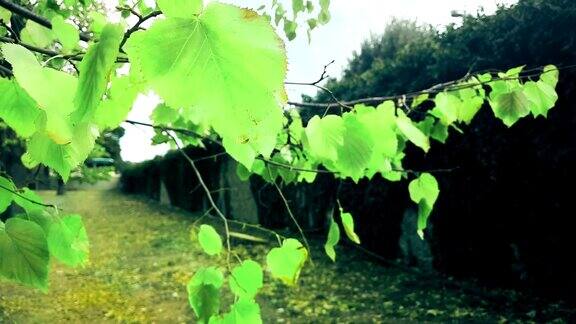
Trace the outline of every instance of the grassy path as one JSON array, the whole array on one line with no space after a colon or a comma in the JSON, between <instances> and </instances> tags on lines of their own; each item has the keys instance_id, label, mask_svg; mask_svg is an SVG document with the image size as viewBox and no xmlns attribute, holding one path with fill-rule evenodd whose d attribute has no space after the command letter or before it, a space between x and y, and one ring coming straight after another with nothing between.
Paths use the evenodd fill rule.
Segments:
<instances>
[{"instance_id":1,"label":"grassy path","mask_svg":"<svg viewBox=\"0 0 576 324\"><path fill-rule=\"evenodd\" d=\"M57 197L52 193L43 193L47 201L57 203L65 208L65 213L78 213L83 215L91 243L91 263L83 269L70 269L57 264L52 265L49 293L45 294L9 283L0 282L0 323L193 323L193 313L188 306L185 285L197 267L213 264L190 240L190 229L194 220L192 215L168 209L136 197L126 196L114 191L92 191L70 191L63 197ZM265 323L275 322L296 323L341 323L446 321L451 320L494 322L507 320L526 321L537 318L559 319L552 308L533 306L511 292L491 293L497 298L497 302L470 293L447 287L439 280L419 278L394 269L379 266L355 251L340 246L338 263L331 263L322 254L321 241L311 240L317 267L305 267L298 288L288 288L276 283L268 284L259 298ZM261 262L267 246L242 243L237 245L236 252L244 258L251 257ZM224 309L231 302L231 295L225 295Z\"/></svg>"}]
</instances>

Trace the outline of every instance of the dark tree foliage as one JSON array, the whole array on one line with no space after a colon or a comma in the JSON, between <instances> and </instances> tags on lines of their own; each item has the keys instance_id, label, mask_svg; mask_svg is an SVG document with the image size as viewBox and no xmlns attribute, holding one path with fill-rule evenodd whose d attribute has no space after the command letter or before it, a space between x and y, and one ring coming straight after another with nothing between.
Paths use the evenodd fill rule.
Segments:
<instances>
[{"instance_id":1,"label":"dark tree foliage","mask_svg":"<svg viewBox=\"0 0 576 324\"><path fill-rule=\"evenodd\" d=\"M570 185L576 181L576 108L573 103L576 96L576 73L574 69L562 70L558 91L560 99L547 120L527 118L509 129L497 122L489 109L483 109L464 133L451 135L446 145L433 145L430 153L425 155L416 150L407 154L406 168L427 169L458 167L454 172L437 174L441 187L441 194L431 218L433 230L426 233L432 244L437 269L448 274L480 278L496 284L510 284L558 297L576 298L576 273L571 265L574 248L573 231L576 226L573 209L573 192ZM552 63L561 67L576 64L576 48L574 28L576 20L576 2L572 0L522 0L511 8L501 8L492 16L482 14L464 17L462 27L449 26L441 33L426 27L419 27L413 22L395 21L387 27L385 33L366 42L359 53L355 53L341 79L329 81L328 85L337 97L344 99L405 93L462 77L468 73L488 69L505 69L522 64L528 68ZM360 219L359 232L368 246L390 257L395 256L391 249L398 238L389 230L391 237L384 237L378 228L398 226L398 215L386 211L404 209L407 205L394 193L404 186L377 181L378 185L388 189L379 190L379 199L367 200L374 192L375 183L344 184L341 195L346 195L345 205ZM319 93L315 101L331 101L326 93Z\"/></svg>"}]
</instances>

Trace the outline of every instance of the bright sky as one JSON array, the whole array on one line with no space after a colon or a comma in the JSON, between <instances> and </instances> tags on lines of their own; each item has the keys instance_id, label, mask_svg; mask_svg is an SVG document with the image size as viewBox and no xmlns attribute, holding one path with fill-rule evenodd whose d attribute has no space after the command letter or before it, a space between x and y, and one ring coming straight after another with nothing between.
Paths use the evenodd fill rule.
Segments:
<instances>
[{"instance_id":1,"label":"bright sky","mask_svg":"<svg viewBox=\"0 0 576 324\"><path fill-rule=\"evenodd\" d=\"M458 23L461 18L451 17L451 10L473 14L483 7L485 14L494 12L498 4L512 5L517 0L443 0L439 1L421 0L332 0L330 8L332 19L328 24L315 30L312 35L312 41L309 45L305 32L301 33L295 40L286 44L288 56L289 68L287 80L295 82L310 82L318 79L322 72L323 66L334 59L335 61L328 71L331 76L339 77L353 52L359 50L362 42L372 34L381 34L385 27L394 17L410 19L440 27L453 22ZM138 162L151 159L168 151L169 145L152 146L150 140L154 134L150 128L123 124L127 132L120 142L122 150L121 155L125 161ZM150 114L159 101L155 95L139 96L128 118L134 120L148 122ZM302 93L311 95L315 94L315 89L298 86L290 86L287 88L290 99L299 100ZM226 2L246 7L256 8L263 3L268 3L272 1L252 0L227 0Z\"/></svg>"}]
</instances>

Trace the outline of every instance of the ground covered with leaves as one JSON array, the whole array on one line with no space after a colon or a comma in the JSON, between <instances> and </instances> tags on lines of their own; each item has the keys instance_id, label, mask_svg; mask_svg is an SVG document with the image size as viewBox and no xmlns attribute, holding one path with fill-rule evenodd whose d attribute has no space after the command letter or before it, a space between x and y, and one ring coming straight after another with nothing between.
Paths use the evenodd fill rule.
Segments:
<instances>
[{"instance_id":1,"label":"ground covered with leaves","mask_svg":"<svg viewBox=\"0 0 576 324\"><path fill-rule=\"evenodd\" d=\"M53 263L50 280L50 288L47 294L6 282L0 282L0 322L12 323L113 322L138 323L193 323L193 313L188 305L185 285L196 269L202 266L213 265L215 261L206 256L190 238L190 231L199 216L162 206L139 197L123 195L115 191L105 190L69 191L64 197L58 197L50 192L42 193L46 200L63 206L65 213L78 213L83 215L91 243L89 265L81 269L72 269ZM293 323L335 323L476 321L474 322L567 322L574 318L574 311L559 303L545 303L515 292L481 288L471 284L456 282L436 276L425 276L396 267L385 266L369 255L348 246L338 247L338 262L332 263L323 253L321 240L311 237L312 253L315 264L306 266L298 287L290 288L265 277L265 287L257 299L261 305L264 322ZM266 244L235 241L235 252L243 258L251 257L262 263L266 252L275 242ZM232 302L232 294L224 295L224 309Z\"/></svg>"}]
</instances>

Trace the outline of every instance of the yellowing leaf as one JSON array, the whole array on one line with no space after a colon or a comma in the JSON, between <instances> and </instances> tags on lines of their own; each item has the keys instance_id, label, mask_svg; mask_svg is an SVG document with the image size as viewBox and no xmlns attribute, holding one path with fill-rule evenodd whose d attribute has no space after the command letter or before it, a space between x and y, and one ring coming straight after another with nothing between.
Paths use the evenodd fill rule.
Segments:
<instances>
[{"instance_id":1,"label":"yellowing leaf","mask_svg":"<svg viewBox=\"0 0 576 324\"><path fill-rule=\"evenodd\" d=\"M354 225L354 221L353 218L351 214L347 212L344 212L341 207L340 209L340 213L343 227L348 238L353 242L357 244L361 244L359 236L355 233Z\"/></svg>"},{"instance_id":2,"label":"yellowing leaf","mask_svg":"<svg viewBox=\"0 0 576 324\"><path fill-rule=\"evenodd\" d=\"M286 284L291 286L296 284L302 268L308 256L308 252L304 246L296 239L287 239L283 241L282 247L274 248L267 254L266 260L268 268L273 277L280 280Z\"/></svg>"}]
</instances>

